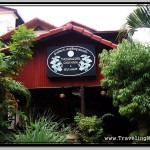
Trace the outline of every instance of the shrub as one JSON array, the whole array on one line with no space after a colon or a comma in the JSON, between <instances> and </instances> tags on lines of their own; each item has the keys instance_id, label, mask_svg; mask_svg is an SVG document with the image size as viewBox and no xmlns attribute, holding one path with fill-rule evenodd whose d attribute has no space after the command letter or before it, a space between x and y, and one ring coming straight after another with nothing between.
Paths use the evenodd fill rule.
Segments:
<instances>
[{"instance_id":1,"label":"shrub","mask_svg":"<svg viewBox=\"0 0 150 150\"><path fill-rule=\"evenodd\" d=\"M93 115L95 116L88 117L90 116L85 116L80 113L77 113L77 114L74 118L75 121L77 126L76 133L78 138L84 143L101 143L103 138L103 134L104 134L102 126L102 119L97 117L97 116Z\"/></svg>"}]
</instances>

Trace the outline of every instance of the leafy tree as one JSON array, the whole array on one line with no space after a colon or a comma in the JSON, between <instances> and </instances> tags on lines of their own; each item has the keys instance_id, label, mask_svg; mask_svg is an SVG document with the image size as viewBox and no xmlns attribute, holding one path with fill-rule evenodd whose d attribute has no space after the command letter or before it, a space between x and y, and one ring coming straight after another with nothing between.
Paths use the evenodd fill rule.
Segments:
<instances>
[{"instance_id":1,"label":"leafy tree","mask_svg":"<svg viewBox=\"0 0 150 150\"><path fill-rule=\"evenodd\" d=\"M0 113L1 111L0 118L0 126L2 129L3 124L6 125L4 122L5 118L5 115L6 117L8 113L8 109L10 105L10 100L12 100L8 94L8 93L15 92L19 94L23 94L26 98L28 102L30 98L30 94L27 88L24 87L24 85L17 81L13 80L13 78L14 76L19 74L20 70L20 67L24 65L27 61L28 59L32 57L32 52L30 48L34 45L31 44L34 39L34 34L35 36L33 29L29 29L29 31L25 26L21 25L17 30L14 30L14 32L12 36L11 37L11 42L4 44L1 40L0 43L0 89ZM3 52L3 49L4 47L9 48L9 52L7 52L7 54Z\"/></svg>"},{"instance_id":2,"label":"leafy tree","mask_svg":"<svg viewBox=\"0 0 150 150\"><path fill-rule=\"evenodd\" d=\"M101 86L108 89L108 96L112 97L114 106L118 108L120 114L127 117L131 120L136 121L138 125L138 129L135 133L142 136L150 134L150 128L149 130L150 122L150 83L149 85L150 79L150 46L148 45L143 45L139 42L135 42L134 45L126 40L123 40L121 44L119 44L117 48L112 50L108 51L104 49L102 53L99 55L100 59L100 63L99 65L101 68L101 72L104 77L101 81Z\"/></svg>"}]
</instances>

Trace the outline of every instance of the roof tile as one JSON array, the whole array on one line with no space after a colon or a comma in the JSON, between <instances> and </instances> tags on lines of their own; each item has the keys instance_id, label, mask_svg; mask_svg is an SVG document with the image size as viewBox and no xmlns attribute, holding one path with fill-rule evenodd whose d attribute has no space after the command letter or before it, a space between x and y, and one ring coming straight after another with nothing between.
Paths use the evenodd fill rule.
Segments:
<instances>
[{"instance_id":1,"label":"roof tile","mask_svg":"<svg viewBox=\"0 0 150 150\"><path fill-rule=\"evenodd\" d=\"M61 27L59 28L58 28L51 30L48 32L41 34L39 36L35 37L39 40L45 37L58 33L64 31L64 29L65 28Z\"/></svg>"},{"instance_id":2,"label":"roof tile","mask_svg":"<svg viewBox=\"0 0 150 150\"><path fill-rule=\"evenodd\" d=\"M101 39L101 43L102 43L108 46L111 46L112 42L109 41L104 39Z\"/></svg>"},{"instance_id":3,"label":"roof tile","mask_svg":"<svg viewBox=\"0 0 150 150\"><path fill-rule=\"evenodd\" d=\"M94 34L93 33L86 30L85 31L84 29L83 34L90 37Z\"/></svg>"},{"instance_id":4,"label":"roof tile","mask_svg":"<svg viewBox=\"0 0 150 150\"><path fill-rule=\"evenodd\" d=\"M100 41L100 37L96 35L93 34L91 37L93 39L97 41Z\"/></svg>"},{"instance_id":5,"label":"roof tile","mask_svg":"<svg viewBox=\"0 0 150 150\"><path fill-rule=\"evenodd\" d=\"M99 41L101 44L101 40L104 38L100 37L99 37Z\"/></svg>"},{"instance_id":6,"label":"roof tile","mask_svg":"<svg viewBox=\"0 0 150 150\"><path fill-rule=\"evenodd\" d=\"M110 45L112 48L117 48L117 45L113 43Z\"/></svg>"},{"instance_id":7,"label":"roof tile","mask_svg":"<svg viewBox=\"0 0 150 150\"><path fill-rule=\"evenodd\" d=\"M58 28L55 29L51 30L50 31L50 35L58 33L64 31L64 28L62 27Z\"/></svg>"},{"instance_id":8,"label":"roof tile","mask_svg":"<svg viewBox=\"0 0 150 150\"><path fill-rule=\"evenodd\" d=\"M81 32L82 33L84 29L80 27L74 26L73 25L73 30L79 32Z\"/></svg>"}]
</instances>

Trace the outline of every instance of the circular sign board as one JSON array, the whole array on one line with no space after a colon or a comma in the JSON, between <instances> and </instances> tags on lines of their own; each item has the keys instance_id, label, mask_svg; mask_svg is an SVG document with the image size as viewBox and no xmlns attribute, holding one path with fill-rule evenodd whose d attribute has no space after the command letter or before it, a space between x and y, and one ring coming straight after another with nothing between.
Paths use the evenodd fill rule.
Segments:
<instances>
[{"instance_id":1,"label":"circular sign board","mask_svg":"<svg viewBox=\"0 0 150 150\"><path fill-rule=\"evenodd\" d=\"M60 47L56 49L52 50L49 47L47 54L48 54L47 59L48 75L49 77L58 76L77 76L88 75L88 71L91 74L95 74L91 72L95 70L96 69L92 69L95 67L95 51L81 46L63 46L65 47Z\"/></svg>"}]
</instances>

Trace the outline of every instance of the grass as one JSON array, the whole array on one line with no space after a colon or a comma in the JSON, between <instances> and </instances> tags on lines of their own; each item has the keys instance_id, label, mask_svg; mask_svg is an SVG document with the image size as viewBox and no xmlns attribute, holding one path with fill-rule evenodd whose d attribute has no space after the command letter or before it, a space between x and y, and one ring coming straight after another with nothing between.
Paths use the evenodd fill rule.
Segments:
<instances>
[{"instance_id":1,"label":"grass","mask_svg":"<svg viewBox=\"0 0 150 150\"><path fill-rule=\"evenodd\" d=\"M30 116L28 123L25 123L24 130L24 132L20 132L12 133L11 137L10 138L12 142L12 143L19 144L58 144L67 143L67 140L66 135L69 131L69 129L68 127L64 127L62 123L62 120L56 122L55 119L55 115L54 117L51 113L50 115L44 115L40 116L40 115L35 119L32 118L32 116Z\"/></svg>"}]
</instances>

